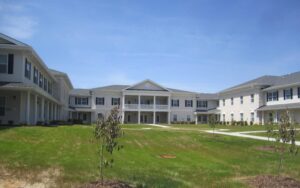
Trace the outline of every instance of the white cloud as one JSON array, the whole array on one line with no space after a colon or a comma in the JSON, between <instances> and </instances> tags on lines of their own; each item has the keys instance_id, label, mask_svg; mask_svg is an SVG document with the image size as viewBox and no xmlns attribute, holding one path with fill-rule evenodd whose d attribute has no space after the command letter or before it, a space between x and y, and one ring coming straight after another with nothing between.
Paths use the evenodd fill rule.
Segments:
<instances>
[{"instance_id":1,"label":"white cloud","mask_svg":"<svg viewBox=\"0 0 300 188\"><path fill-rule=\"evenodd\" d=\"M27 13L25 13L26 11L24 6L20 4L16 4L0 3L0 32L18 39L27 39L32 37L36 30L36 27L38 23L36 19Z\"/></svg>"}]
</instances>

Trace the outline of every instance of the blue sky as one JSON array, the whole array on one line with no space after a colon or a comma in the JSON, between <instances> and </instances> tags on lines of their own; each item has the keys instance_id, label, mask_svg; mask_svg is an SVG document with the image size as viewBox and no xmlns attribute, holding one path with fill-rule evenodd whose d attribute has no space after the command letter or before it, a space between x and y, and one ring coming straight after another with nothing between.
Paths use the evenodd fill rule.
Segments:
<instances>
[{"instance_id":1,"label":"blue sky","mask_svg":"<svg viewBox=\"0 0 300 188\"><path fill-rule=\"evenodd\" d=\"M0 0L0 32L11 36L33 46L49 67L67 72L72 81L74 86L78 88L87 88L115 84L132 84L148 78L168 87L201 92L215 92L262 75L280 75L300 70L300 0L217 0L171 0L95 0L83 1L75 0L65 1L57 0L29 1Z\"/></svg>"}]
</instances>

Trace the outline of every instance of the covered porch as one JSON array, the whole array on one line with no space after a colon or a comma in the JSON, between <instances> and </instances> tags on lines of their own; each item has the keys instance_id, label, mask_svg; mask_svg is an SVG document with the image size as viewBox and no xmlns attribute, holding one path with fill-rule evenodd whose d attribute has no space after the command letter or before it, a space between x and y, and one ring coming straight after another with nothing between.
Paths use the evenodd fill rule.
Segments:
<instances>
[{"instance_id":1,"label":"covered porch","mask_svg":"<svg viewBox=\"0 0 300 188\"><path fill-rule=\"evenodd\" d=\"M274 123L279 123L283 114L287 111L289 112L291 122L300 123L300 103L292 103L290 104L283 104L277 105L263 106L257 109L258 114L259 116L259 120L261 124L266 124L271 122Z\"/></svg>"},{"instance_id":2,"label":"covered porch","mask_svg":"<svg viewBox=\"0 0 300 188\"><path fill-rule=\"evenodd\" d=\"M169 124L169 112L165 112L141 111L125 111L124 113L124 117L122 118L122 122L126 124L157 124L161 123L165 124Z\"/></svg>"},{"instance_id":3,"label":"covered porch","mask_svg":"<svg viewBox=\"0 0 300 188\"><path fill-rule=\"evenodd\" d=\"M48 124L52 121L60 120L60 116L61 106L59 102L50 95L43 91L39 91L39 89L32 86L27 86L21 83L0 83L0 124L5 125L25 125Z\"/></svg>"},{"instance_id":4,"label":"covered porch","mask_svg":"<svg viewBox=\"0 0 300 188\"><path fill-rule=\"evenodd\" d=\"M209 118L211 117L212 119L213 117L216 122L220 121L220 111L216 109L212 109L208 110L198 110L194 112L196 113L194 113L196 117L195 118L195 122L196 126L198 124L208 124L209 122Z\"/></svg>"}]
</instances>

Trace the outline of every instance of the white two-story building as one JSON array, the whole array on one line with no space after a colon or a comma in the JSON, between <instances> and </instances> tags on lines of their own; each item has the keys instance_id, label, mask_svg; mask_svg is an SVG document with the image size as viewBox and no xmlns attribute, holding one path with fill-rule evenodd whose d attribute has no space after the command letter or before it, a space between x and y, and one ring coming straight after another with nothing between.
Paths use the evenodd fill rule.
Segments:
<instances>
[{"instance_id":1,"label":"white two-story building","mask_svg":"<svg viewBox=\"0 0 300 188\"><path fill-rule=\"evenodd\" d=\"M73 89L73 87L67 75L61 72L50 70L34 50L28 45L0 33L0 124L27 124L48 123L54 120L67 119L69 110L68 103L69 91Z\"/></svg>"},{"instance_id":2,"label":"white two-story building","mask_svg":"<svg viewBox=\"0 0 300 188\"><path fill-rule=\"evenodd\" d=\"M72 118L81 120L84 122L94 122L98 118L106 117L112 108L117 107L120 109L120 115L123 123L145 123L149 124L164 123L169 124L172 122L188 122L207 123L207 114L217 114L218 99L216 94L203 94L173 89L164 87L150 80L146 80L131 86L125 85L115 85L90 89L75 89L70 92L70 107L74 110L72 113Z\"/></svg>"},{"instance_id":3,"label":"white two-story building","mask_svg":"<svg viewBox=\"0 0 300 188\"><path fill-rule=\"evenodd\" d=\"M291 117L293 121L300 122L300 72L279 76L263 76L224 90L217 94L197 93L164 87L150 80L146 80L132 85L116 85L87 89L74 89L68 75L59 71L49 69L31 46L0 33L0 124L30 124L49 123L56 120L79 120L85 123L93 123L99 118L107 117L112 108L118 107L122 123L145 123L150 124L161 123L194 122L198 124L207 123L209 115L216 118L214 119L226 122L239 121L245 121L257 124L263 124L273 121L278 122L284 111L289 110Z\"/></svg>"}]
</instances>

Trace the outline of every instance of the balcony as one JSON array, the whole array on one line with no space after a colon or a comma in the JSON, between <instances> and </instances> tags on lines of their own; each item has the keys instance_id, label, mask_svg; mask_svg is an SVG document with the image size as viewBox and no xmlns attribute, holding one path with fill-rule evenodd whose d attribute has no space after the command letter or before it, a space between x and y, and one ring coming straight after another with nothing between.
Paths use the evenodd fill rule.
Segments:
<instances>
[{"instance_id":1,"label":"balcony","mask_svg":"<svg viewBox=\"0 0 300 188\"><path fill-rule=\"evenodd\" d=\"M125 104L124 106L124 110L140 110L138 109L143 110L155 110L159 111L162 110L164 111L169 109L169 106L167 105L155 104L157 105L151 104L140 104L140 109L138 104Z\"/></svg>"}]
</instances>

